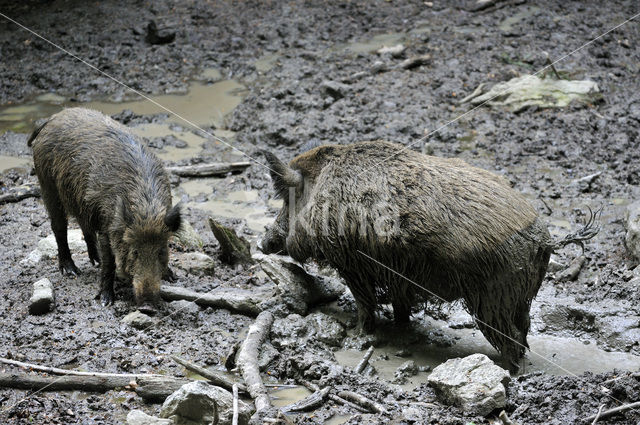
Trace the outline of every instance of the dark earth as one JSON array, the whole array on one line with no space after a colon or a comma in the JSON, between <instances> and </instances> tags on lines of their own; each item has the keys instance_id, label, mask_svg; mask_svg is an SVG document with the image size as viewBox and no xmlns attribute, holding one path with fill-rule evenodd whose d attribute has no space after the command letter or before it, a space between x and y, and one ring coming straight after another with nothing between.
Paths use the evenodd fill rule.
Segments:
<instances>
[{"instance_id":1,"label":"dark earth","mask_svg":"<svg viewBox=\"0 0 640 425\"><path fill-rule=\"evenodd\" d=\"M640 24L634 19L587 45L583 45L640 12L637 1L536 2L506 1L476 12L473 1L172 1L27 1L0 1L0 12L136 90L148 95L185 93L193 79L205 69L218 69L222 79L234 79L246 87L241 104L227 116L221 128L235 132L232 146L262 162L257 150L269 148L287 161L311 143L346 143L384 138L438 156L457 157L507 177L548 219L550 232L558 238L585 223L589 208L603 207L601 232L583 248L586 261L577 279L564 281L550 271L533 309L532 335L571 338L604 350L640 356L640 271L624 244L626 206L640 197ZM170 360L173 353L205 366L221 369L230 347L243 339L253 318L213 308L171 309L157 326L139 331L119 321L135 308L130 287L117 285L115 306L104 308L94 298L98 288L99 270L91 266L85 251L73 255L83 274L75 279L60 276L55 257L31 267L20 263L52 231L43 205L37 197L0 206L0 356L50 366L95 371L186 375L185 369ZM466 417L460 409L441 404L424 378L416 388L397 387L380 378L358 376L348 367L336 369L334 351L347 348L383 347L393 341L394 327L387 323L372 337L354 338L355 304L347 297L328 309L349 331L336 347L314 337L293 345L282 344L287 331L272 332L270 343L279 348L264 364L272 382L293 383L300 376L339 389L353 389L385 405L389 414L365 414L328 402L317 411L289 417L295 423L316 424L331 420L352 424L405 423L458 424L495 422L497 417ZM41 94L55 94L70 106L93 100L117 101L136 97L124 87L0 15L0 114L6 106L34 103ZM640 400L640 379L615 370L617 363L597 366L597 373L568 371L560 376L536 371L513 378L508 388L507 415L518 424L581 424L603 404L608 408ZM0 424L122 424L132 408L157 415L160 405L146 404L135 393L122 390L99 395L80 392L32 392L0 389ZM546 64L546 52L564 78L595 80L603 94L601 102L558 109L528 108L517 113L484 106L474 109L458 102L482 83L496 83L541 70ZM184 215L203 239L202 251L215 258L214 276L191 274L175 258L185 247L173 242L171 264L178 276L174 284L203 292L219 287L256 288L270 281L258 266L227 266L220 261L218 244L207 227L207 213L189 204ZM257 163L241 174L220 179L215 196L235 191L256 191L262 206L273 197L268 170ZM0 130L0 156L31 157L25 141L35 121L60 107ZM56 309L42 317L27 313L33 282L45 277L54 282ZM242 159L242 154L221 143L208 139L198 157L180 163ZM28 167L5 169L0 176L0 192L37 180ZM150 44L144 35L150 20L177 36L168 44ZM169 115L142 115L127 111L113 117L129 125L164 121ZM262 232L250 228L242 218L221 218L252 242L254 251ZM631 410L598 423L638 424L640 412ZM579 247L567 247L552 258L564 267L582 253ZM435 342L421 333L426 315L417 315L407 338ZM378 47L401 43L407 48L397 56L374 53ZM431 59L409 69L397 66L406 59L428 54ZM385 41L368 49L353 47L386 33ZM197 196L179 191L184 202L198 202ZM257 58L272 58L269 67L256 66ZM274 218L277 210L271 203L263 212ZM604 386L603 381L619 376L623 377ZM447 320L446 308L438 316Z\"/></svg>"}]
</instances>

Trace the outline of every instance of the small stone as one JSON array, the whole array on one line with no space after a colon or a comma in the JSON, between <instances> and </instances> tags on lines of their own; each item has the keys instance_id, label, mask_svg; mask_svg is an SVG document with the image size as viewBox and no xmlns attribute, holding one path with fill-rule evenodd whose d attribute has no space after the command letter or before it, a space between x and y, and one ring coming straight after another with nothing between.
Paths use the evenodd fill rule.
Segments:
<instances>
[{"instance_id":1,"label":"small stone","mask_svg":"<svg viewBox=\"0 0 640 425\"><path fill-rule=\"evenodd\" d=\"M339 347L346 336L346 331L343 325L336 319L323 313L317 313L309 314L305 319L308 324L308 328L311 332L311 336L324 343L332 346Z\"/></svg>"},{"instance_id":2,"label":"small stone","mask_svg":"<svg viewBox=\"0 0 640 425\"><path fill-rule=\"evenodd\" d=\"M172 425L173 421L169 419L164 419L153 416L148 415L140 410L131 410L127 416L127 425Z\"/></svg>"},{"instance_id":3,"label":"small stone","mask_svg":"<svg viewBox=\"0 0 640 425\"><path fill-rule=\"evenodd\" d=\"M49 234L46 238L42 239L38 242L38 249L41 253L43 259L55 258L58 254L57 245L54 234ZM67 237L69 248L72 253L82 252L86 251L86 245L84 241L82 231L79 229L71 229L67 231Z\"/></svg>"},{"instance_id":4,"label":"small stone","mask_svg":"<svg viewBox=\"0 0 640 425\"><path fill-rule=\"evenodd\" d=\"M414 361L410 360L405 362L400 366L396 370L394 376L394 383L402 384L406 382L408 378L416 375L419 370L417 366Z\"/></svg>"},{"instance_id":5,"label":"small stone","mask_svg":"<svg viewBox=\"0 0 640 425\"><path fill-rule=\"evenodd\" d=\"M330 96L336 100L338 100L346 96L346 95L350 89L348 85L335 81L325 81L321 84L320 88L323 93Z\"/></svg>"},{"instance_id":6,"label":"small stone","mask_svg":"<svg viewBox=\"0 0 640 425\"><path fill-rule=\"evenodd\" d=\"M173 316L189 317L196 318L200 311L200 307L196 303L192 301L182 300L177 300L169 303L168 306Z\"/></svg>"},{"instance_id":7,"label":"small stone","mask_svg":"<svg viewBox=\"0 0 640 425\"><path fill-rule=\"evenodd\" d=\"M438 396L446 403L460 406L466 414L485 416L497 408L504 408L506 404L506 386L510 380L509 372L496 365L484 354L475 354L462 358L451 359L435 368L428 378L429 384L434 387Z\"/></svg>"},{"instance_id":8,"label":"small stone","mask_svg":"<svg viewBox=\"0 0 640 425\"><path fill-rule=\"evenodd\" d=\"M211 423L216 415L216 410L219 417L218 424L230 424L233 413L233 397L230 392L222 388L211 385L203 381L195 381L184 385L166 399L162 406L160 414L161 418L173 418L176 423L195 421L199 423ZM247 425L251 415L251 407L242 400L238 400L239 425Z\"/></svg>"},{"instance_id":9,"label":"small stone","mask_svg":"<svg viewBox=\"0 0 640 425\"><path fill-rule=\"evenodd\" d=\"M155 321L149 316L141 312L136 310L136 311L130 313L125 316L121 321L123 323L128 324L135 328L140 330L148 328L154 325Z\"/></svg>"},{"instance_id":10,"label":"small stone","mask_svg":"<svg viewBox=\"0 0 640 425\"><path fill-rule=\"evenodd\" d=\"M376 51L380 55L390 55L394 57L398 57L402 55L406 49L404 45L400 44L398 44L394 46L384 46Z\"/></svg>"},{"instance_id":11,"label":"small stone","mask_svg":"<svg viewBox=\"0 0 640 425\"><path fill-rule=\"evenodd\" d=\"M399 67L403 69L409 70L423 65L429 63L431 59L430 55L426 54L421 56L413 57L405 60L399 64Z\"/></svg>"},{"instance_id":12,"label":"small stone","mask_svg":"<svg viewBox=\"0 0 640 425\"><path fill-rule=\"evenodd\" d=\"M33 294L30 300L29 312L32 314L37 315L48 313L53 308L54 302L53 288L51 282L46 278L36 281L33 285Z\"/></svg>"},{"instance_id":13,"label":"small stone","mask_svg":"<svg viewBox=\"0 0 640 425\"><path fill-rule=\"evenodd\" d=\"M176 256L177 266L190 274L199 276L206 275L213 275L215 262L211 257L203 253L197 252L189 252L185 253L181 253Z\"/></svg>"},{"instance_id":14,"label":"small stone","mask_svg":"<svg viewBox=\"0 0 640 425\"><path fill-rule=\"evenodd\" d=\"M411 351L410 351L406 349L399 349L395 354L395 356L403 358L408 357L409 357L412 355Z\"/></svg>"},{"instance_id":15,"label":"small stone","mask_svg":"<svg viewBox=\"0 0 640 425\"><path fill-rule=\"evenodd\" d=\"M186 220L182 220L181 225L178 231L174 234L173 238L173 242L179 245L188 251L197 251L201 250L204 244L202 239L197 233L190 223Z\"/></svg>"},{"instance_id":16,"label":"small stone","mask_svg":"<svg viewBox=\"0 0 640 425\"><path fill-rule=\"evenodd\" d=\"M42 252L38 249L35 249L30 252L27 257L20 261L20 265L24 267L31 267L36 265L42 260L43 256Z\"/></svg>"},{"instance_id":17,"label":"small stone","mask_svg":"<svg viewBox=\"0 0 640 425\"><path fill-rule=\"evenodd\" d=\"M636 201L627 207L626 216L626 227L625 244L629 252L638 260L640 260L640 201Z\"/></svg>"}]
</instances>

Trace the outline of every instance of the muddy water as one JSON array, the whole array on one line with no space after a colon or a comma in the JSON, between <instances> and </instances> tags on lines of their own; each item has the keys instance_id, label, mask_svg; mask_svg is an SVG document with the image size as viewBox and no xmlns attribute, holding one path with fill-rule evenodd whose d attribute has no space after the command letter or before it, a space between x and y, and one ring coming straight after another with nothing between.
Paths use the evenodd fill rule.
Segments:
<instances>
[{"instance_id":1,"label":"muddy water","mask_svg":"<svg viewBox=\"0 0 640 425\"><path fill-rule=\"evenodd\" d=\"M0 155L0 174L10 169L15 168L21 168L25 169L31 167L31 162L30 158L8 156Z\"/></svg>"},{"instance_id":2,"label":"muddy water","mask_svg":"<svg viewBox=\"0 0 640 425\"><path fill-rule=\"evenodd\" d=\"M368 53L373 52L385 46L390 47L402 43L406 35L402 33L389 33L387 34L382 34L374 36L371 38L366 40L343 44L340 44L332 48L333 51L346 51L357 54L360 53Z\"/></svg>"},{"instance_id":3,"label":"muddy water","mask_svg":"<svg viewBox=\"0 0 640 425\"><path fill-rule=\"evenodd\" d=\"M503 367L507 368L499 354L486 340L478 329L451 329L446 322L424 317L418 327L436 334L440 333L455 338L455 343L449 347L444 347L433 344L403 344L403 341L416 341L416 331L401 331L390 329L382 331L378 336L393 342L375 349L371 362L376 369L379 376L387 380L393 380L396 369L407 360L413 360L417 366L430 366L431 369L451 358L467 356L476 353L483 353ZM609 371L614 366L621 370L640 370L640 357L628 353L610 352L601 349L594 343L586 344L574 338L565 338L531 333L528 337L530 348L521 363L520 375L539 371L555 375L579 375L586 371L597 373ZM365 353L357 350L342 350L335 353L337 360L344 366L355 367ZM429 372L421 372L400 386L406 389L412 389L425 382ZM470 316L461 311L455 314L456 321L467 322L471 320ZM395 354L402 349L407 350L412 354L408 357L397 357ZM388 332L389 338L384 337Z\"/></svg>"},{"instance_id":4,"label":"muddy water","mask_svg":"<svg viewBox=\"0 0 640 425\"><path fill-rule=\"evenodd\" d=\"M300 386L292 388L275 389L270 391L270 395L272 402L275 407L283 407L296 402L303 399L311 394L311 393L307 388Z\"/></svg>"},{"instance_id":5,"label":"muddy water","mask_svg":"<svg viewBox=\"0 0 640 425\"><path fill-rule=\"evenodd\" d=\"M169 95L149 96L153 102L143 99L115 103L99 101L86 103L82 106L96 109L110 115L116 114L125 109L129 109L140 115L167 113L167 109L172 111L199 126L209 126L222 127L225 116L240 104L246 91L245 87L234 80L223 80L210 85L196 81L191 83L187 94L181 95ZM185 126L185 122L172 115L167 119L171 122L177 122Z\"/></svg>"}]
</instances>

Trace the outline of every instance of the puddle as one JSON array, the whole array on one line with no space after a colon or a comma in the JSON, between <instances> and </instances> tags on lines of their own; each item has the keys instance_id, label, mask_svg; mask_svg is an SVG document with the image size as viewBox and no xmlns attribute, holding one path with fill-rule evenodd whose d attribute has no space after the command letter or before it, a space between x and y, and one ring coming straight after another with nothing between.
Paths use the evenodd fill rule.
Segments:
<instances>
[{"instance_id":1,"label":"puddle","mask_svg":"<svg viewBox=\"0 0 640 425\"><path fill-rule=\"evenodd\" d=\"M246 92L246 87L234 80L225 80L210 84L199 80L217 80L222 77L221 73L214 69L206 69L200 73L190 85L187 94L170 94L150 96L152 100L179 114L190 121L200 126L214 126L218 128L223 126L225 116L238 106ZM8 130L16 132L28 133L32 131L36 120L47 117L58 112L64 107L78 106L92 108L110 115L120 113L125 109L129 109L138 114L149 114L168 113L164 109L145 99L138 98L121 102L93 101L85 103L71 102L59 95L48 93L38 96L22 104L0 106L0 134ZM174 116L170 116L167 122L175 122L187 127L185 122Z\"/></svg>"},{"instance_id":2,"label":"puddle","mask_svg":"<svg viewBox=\"0 0 640 425\"><path fill-rule=\"evenodd\" d=\"M222 127L224 117L240 104L247 89L235 80L224 80L212 84L208 84L196 81L191 83L187 94L173 94L150 96L152 100L177 113L197 125L202 126L209 126ZM116 114L127 108L138 114L150 114L167 113L166 110L147 100L142 99L115 103L99 101L85 103L81 106L95 109L110 115ZM186 125L183 121L174 116L170 115L168 121Z\"/></svg>"},{"instance_id":3,"label":"puddle","mask_svg":"<svg viewBox=\"0 0 640 425\"><path fill-rule=\"evenodd\" d=\"M353 42L352 43L340 44L330 50L337 51L348 51L356 54L361 53L367 53L374 52L385 46L393 46L403 42L406 34L398 33L391 33L387 34L383 34L377 35L365 41Z\"/></svg>"},{"instance_id":4,"label":"puddle","mask_svg":"<svg viewBox=\"0 0 640 425\"><path fill-rule=\"evenodd\" d=\"M172 129L173 125L166 123L149 123L130 128L134 134L151 139L158 137L163 137L171 135L188 144L184 147L168 146L164 146L162 151L153 151L160 158L167 161L177 161L197 157L202 150L203 143L208 139L199 135L187 130L183 130L177 131ZM220 137L217 131L213 131L214 134ZM228 134L233 132L224 132Z\"/></svg>"},{"instance_id":5,"label":"puddle","mask_svg":"<svg viewBox=\"0 0 640 425\"><path fill-rule=\"evenodd\" d=\"M27 169L31 166L31 162L30 158L20 157L16 157L0 155L0 173L3 173L8 170L14 168L20 168Z\"/></svg>"},{"instance_id":6,"label":"puddle","mask_svg":"<svg viewBox=\"0 0 640 425\"><path fill-rule=\"evenodd\" d=\"M353 416L349 415L334 415L329 419L324 422L324 425L339 425L344 423L348 421Z\"/></svg>"},{"instance_id":7,"label":"puddle","mask_svg":"<svg viewBox=\"0 0 640 425\"><path fill-rule=\"evenodd\" d=\"M202 198L202 194L206 196L204 202L191 201L185 205L208 212L215 218L234 218L245 219L249 228L255 232L262 233L265 227L273 223L274 217L266 215L266 210L268 206L282 207L282 200L265 202L259 198L257 191L232 191L224 194L219 192L217 187L220 183L220 179L210 178L199 178L201 179L183 180L179 187L192 199ZM173 196L179 200L180 193L176 192Z\"/></svg>"},{"instance_id":8,"label":"puddle","mask_svg":"<svg viewBox=\"0 0 640 425\"><path fill-rule=\"evenodd\" d=\"M311 393L308 389L302 386L291 388L275 389L269 392L273 405L278 408L283 407L301 400L310 395Z\"/></svg>"},{"instance_id":9,"label":"puddle","mask_svg":"<svg viewBox=\"0 0 640 425\"><path fill-rule=\"evenodd\" d=\"M595 343L586 344L574 338L559 337L540 334L529 334L528 339L531 350L527 352L521 363L520 374L539 372L555 375L579 375L585 372L602 373L610 371L613 365L620 370L638 370L640 366L640 356L619 352L609 352L599 348ZM375 349L371 362L383 379L392 380L397 367L407 360L412 360L419 366L431 366L431 369L450 358L463 357L476 353L484 353L498 364L506 368L499 354L486 340L478 329L450 329L446 322L425 317L418 326L432 333L441 333L458 338L451 347L440 347L432 344L388 345ZM353 368L361 359L364 353L356 350L343 350L334 353L340 364ZM420 372L417 376L409 378L409 382L401 386L409 390L426 381L427 373ZM394 355L399 349L407 349L412 353L409 357L401 358ZM460 318L470 321L470 316L462 312L456 314L456 322ZM402 335L395 329L394 341L402 341ZM407 332L407 336L416 335L416 330ZM388 355L388 360L379 359L380 355Z\"/></svg>"},{"instance_id":10,"label":"puddle","mask_svg":"<svg viewBox=\"0 0 640 425\"><path fill-rule=\"evenodd\" d=\"M534 6L530 7L527 7L523 10L507 18L499 24L499 29L504 32L508 32L512 30L514 25L526 18L532 16L538 12L540 8Z\"/></svg>"},{"instance_id":11,"label":"puddle","mask_svg":"<svg viewBox=\"0 0 640 425\"><path fill-rule=\"evenodd\" d=\"M261 73L264 73L274 68L281 56L281 55L277 53L268 54L264 55L256 60L253 64L256 70Z\"/></svg>"}]
</instances>

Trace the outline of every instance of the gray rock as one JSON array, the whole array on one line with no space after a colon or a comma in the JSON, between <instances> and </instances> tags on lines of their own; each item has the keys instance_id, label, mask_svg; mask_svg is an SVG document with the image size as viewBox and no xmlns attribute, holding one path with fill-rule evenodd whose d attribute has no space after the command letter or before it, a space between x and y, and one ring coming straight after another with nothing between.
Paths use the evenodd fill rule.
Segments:
<instances>
[{"instance_id":1,"label":"gray rock","mask_svg":"<svg viewBox=\"0 0 640 425\"><path fill-rule=\"evenodd\" d=\"M465 413L469 414L486 416L495 409L506 407L506 386L510 380L509 372L496 365L484 354L475 354L462 358L451 359L435 368L428 378L429 384L434 387L438 396L446 403L453 404L461 407Z\"/></svg>"},{"instance_id":2,"label":"gray rock","mask_svg":"<svg viewBox=\"0 0 640 425\"><path fill-rule=\"evenodd\" d=\"M153 318L141 312L136 310L136 311L130 313L125 316L121 321L123 323L128 324L135 328L140 330L148 328L154 325L155 322Z\"/></svg>"},{"instance_id":3,"label":"gray rock","mask_svg":"<svg viewBox=\"0 0 640 425\"><path fill-rule=\"evenodd\" d=\"M419 371L419 367L415 363L414 361L410 360L405 362L396 369L394 376L393 383L402 384L406 383L408 378L417 375Z\"/></svg>"},{"instance_id":4,"label":"gray rock","mask_svg":"<svg viewBox=\"0 0 640 425\"><path fill-rule=\"evenodd\" d=\"M48 312L53 308L54 302L53 288L51 282L46 278L37 281L33 283L33 294L30 299L29 312L35 315L44 314Z\"/></svg>"},{"instance_id":5,"label":"gray rock","mask_svg":"<svg viewBox=\"0 0 640 425\"><path fill-rule=\"evenodd\" d=\"M323 313L318 312L308 315L305 319L308 325L308 329L310 333L309 337L313 337L322 342L332 346L339 347L342 341L346 336L346 331L343 325L336 319Z\"/></svg>"},{"instance_id":6,"label":"gray rock","mask_svg":"<svg viewBox=\"0 0 640 425\"><path fill-rule=\"evenodd\" d=\"M626 227L625 244L629 252L638 260L640 260L640 201L636 201L627 207L626 216Z\"/></svg>"},{"instance_id":7,"label":"gray rock","mask_svg":"<svg viewBox=\"0 0 640 425\"><path fill-rule=\"evenodd\" d=\"M173 236L173 241L181 246L188 251L197 251L201 250L204 244L202 239L195 230L190 223L186 220L182 220L180 228Z\"/></svg>"},{"instance_id":8,"label":"gray rock","mask_svg":"<svg viewBox=\"0 0 640 425\"><path fill-rule=\"evenodd\" d=\"M350 91L350 87L348 85L335 81L325 81L321 84L320 88L323 93L330 96L336 100L338 100L346 96L346 94Z\"/></svg>"},{"instance_id":9,"label":"gray rock","mask_svg":"<svg viewBox=\"0 0 640 425\"><path fill-rule=\"evenodd\" d=\"M274 348L272 344L265 342L260 348L258 359L258 365L260 370L265 371L271 362L276 359L279 355L279 351Z\"/></svg>"},{"instance_id":10,"label":"gray rock","mask_svg":"<svg viewBox=\"0 0 640 425\"><path fill-rule=\"evenodd\" d=\"M226 425L231 423L233 412L233 397L230 392L222 388L211 385L203 381L195 381L184 385L166 399L162 406L160 416L164 418L172 418L176 424L196 423L209 424L217 414L219 418L218 425ZM252 411L251 407L242 400L238 400L239 419L238 424L243 425L248 424Z\"/></svg>"},{"instance_id":11,"label":"gray rock","mask_svg":"<svg viewBox=\"0 0 640 425\"><path fill-rule=\"evenodd\" d=\"M54 235L50 233L46 238L42 239L38 242L38 249L41 253L43 259L55 258L58 254L56 241ZM86 251L86 245L84 241L82 231L79 229L69 229L67 233L68 244L71 252L82 252Z\"/></svg>"},{"instance_id":12,"label":"gray rock","mask_svg":"<svg viewBox=\"0 0 640 425\"><path fill-rule=\"evenodd\" d=\"M164 419L153 416L148 415L140 410L131 410L127 416L127 425L173 425L173 421L169 419Z\"/></svg>"},{"instance_id":13,"label":"gray rock","mask_svg":"<svg viewBox=\"0 0 640 425\"><path fill-rule=\"evenodd\" d=\"M204 275L212 275L214 272L214 260L206 254L198 252L188 252L186 253L181 253L176 256L177 262L177 266L190 274L201 276Z\"/></svg>"},{"instance_id":14,"label":"gray rock","mask_svg":"<svg viewBox=\"0 0 640 425\"><path fill-rule=\"evenodd\" d=\"M169 303L168 306L173 316L184 317L196 318L200 311L200 307L196 303L192 301L182 300L177 300Z\"/></svg>"},{"instance_id":15,"label":"gray rock","mask_svg":"<svg viewBox=\"0 0 640 425\"><path fill-rule=\"evenodd\" d=\"M400 57L404 52L406 48L403 44L396 44L398 45L390 46L384 46L376 51L380 55L390 55L394 57Z\"/></svg>"},{"instance_id":16,"label":"gray rock","mask_svg":"<svg viewBox=\"0 0 640 425\"><path fill-rule=\"evenodd\" d=\"M27 257L20 261L20 265L23 267L31 267L36 265L42 260L43 256L42 252L38 249L35 249L30 252Z\"/></svg>"}]
</instances>

